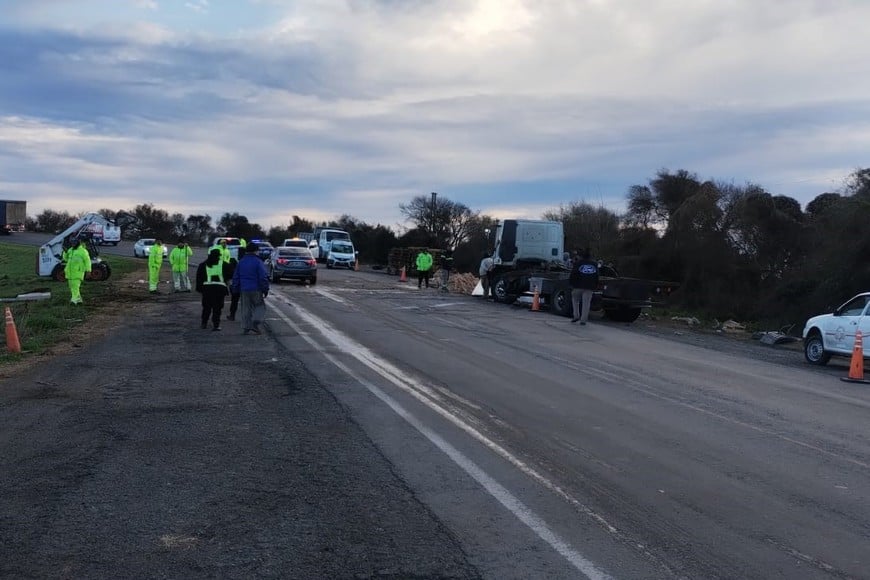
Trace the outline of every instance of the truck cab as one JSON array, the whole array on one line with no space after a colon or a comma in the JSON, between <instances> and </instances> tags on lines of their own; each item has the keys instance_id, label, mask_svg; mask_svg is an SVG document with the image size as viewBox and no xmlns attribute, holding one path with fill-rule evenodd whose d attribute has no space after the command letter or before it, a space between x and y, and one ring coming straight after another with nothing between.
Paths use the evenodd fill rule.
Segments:
<instances>
[{"instance_id":1,"label":"truck cab","mask_svg":"<svg viewBox=\"0 0 870 580\"><path fill-rule=\"evenodd\" d=\"M562 222L534 220L509 219L500 221L491 234L491 245L494 249L493 260L496 268L518 268L546 263L561 261L564 250L564 234Z\"/></svg>"}]
</instances>

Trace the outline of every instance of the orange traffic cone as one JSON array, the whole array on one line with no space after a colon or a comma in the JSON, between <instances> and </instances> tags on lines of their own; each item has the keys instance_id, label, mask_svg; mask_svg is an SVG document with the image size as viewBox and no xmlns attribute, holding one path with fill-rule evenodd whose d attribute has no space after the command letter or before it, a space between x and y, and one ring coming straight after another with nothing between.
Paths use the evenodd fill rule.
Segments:
<instances>
[{"instance_id":1,"label":"orange traffic cone","mask_svg":"<svg viewBox=\"0 0 870 580\"><path fill-rule=\"evenodd\" d=\"M540 311L540 294L537 285L534 288L533 300L532 301L531 311Z\"/></svg>"},{"instance_id":2,"label":"orange traffic cone","mask_svg":"<svg viewBox=\"0 0 870 580\"><path fill-rule=\"evenodd\" d=\"M864 357L863 352L863 338L860 329L856 331L849 373L847 377L841 377L841 380L848 382L870 383L870 381L864 379L863 361Z\"/></svg>"},{"instance_id":3,"label":"orange traffic cone","mask_svg":"<svg viewBox=\"0 0 870 580\"><path fill-rule=\"evenodd\" d=\"M7 350L12 353L21 353L21 348L16 326L10 308L6 306L5 310L6 330L6 340Z\"/></svg>"},{"instance_id":4,"label":"orange traffic cone","mask_svg":"<svg viewBox=\"0 0 870 580\"><path fill-rule=\"evenodd\" d=\"M399 281L402 282L407 282L406 268L403 266L400 271L400 277Z\"/></svg>"}]
</instances>

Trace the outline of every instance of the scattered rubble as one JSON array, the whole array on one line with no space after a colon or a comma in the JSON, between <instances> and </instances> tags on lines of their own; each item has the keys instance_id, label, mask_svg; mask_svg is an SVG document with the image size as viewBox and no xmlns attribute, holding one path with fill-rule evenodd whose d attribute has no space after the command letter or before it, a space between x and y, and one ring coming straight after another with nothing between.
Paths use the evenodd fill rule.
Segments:
<instances>
[{"instance_id":1,"label":"scattered rubble","mask_svg":"<svg viewBox=\"0 0 870 580\"><path fill-rule=\"evenodd\" d=\"M670 320L678 322L685 322L689 326L696 326L700 325L700 321L694 317L672 317Z\"/></svg>"}]
</instances>

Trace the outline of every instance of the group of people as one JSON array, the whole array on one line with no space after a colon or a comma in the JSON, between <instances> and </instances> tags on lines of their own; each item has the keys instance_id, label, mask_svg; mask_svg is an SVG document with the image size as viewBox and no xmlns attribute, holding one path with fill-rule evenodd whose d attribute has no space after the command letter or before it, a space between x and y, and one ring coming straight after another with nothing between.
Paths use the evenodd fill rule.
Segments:
<instances>
[{"instance_id":1,"label":"group of people","mask_svg":"<svg viewBox=\"0 0 870 580\"><path fill-rule=\"evenodd\" d=\"M225 239L220 244L209 248L207 259L196 267L195 290L202 295L201 328L206 329L210 320L214 331L221 331L221 318L226 296L231 296L230 310L227 320L235 321L237 310L241 308L243 334L261 334L261 325L265 318L265 299L270 289L268 273L263 262L258 255L258 246L254 244L242 244L240 250L244 255L238 260L231 255ZM69 246L63 251L64 273L69 287L72 304L82 304L80 288L85 277L92 269L91 257L80 238L76 236L69 239ZM192 287L188 272L193 249L182 239L168 255L174 292L192 292ZM157 238L147 258L149 293L157 294L164 258L163 241Z\"/></svg>"},{"instance_id":2,"label":"group of people","mask_svg":"<svg viewBox=\"0 0 870 580\"><path fill-rule=\"evenodd\" d=\"M588 248L582 251L576 250L573 255L563 254L563 261L569 272L569 284L572 290L572 323L580 322L581 326L587 324L593 295L599 284L599 269L598 262L592 259ZM494 259L486 253L480 263L478 271L484 299L492 297L492 286L494 274Z\"/></svg>"},{"instance_id":3,"label":"group of people","mask_svg":"<svg viewBox=\"0 0 870 580\"><path fill-rule=\"evenodd\" d=\"M239 306L241 311L243 334L261 334L261 325L265 318L265 299L268 295L270 287L268 275L264 264L257 254L259 247L255 244L246 244L243 248L244 255L238 260L223 251L226 242L223 248L215 247L210 248L206 261L198 265L196 276L196 289L202 296L201 328L206 330L210 319L213 331L221 331L221 318L226 296L231 295L230 312L226 319L234 322Z\"/></svg>"},{"instance_id":4,"label":"group of people","mask_svg":"<svg viewBox=\"0 0 870 580\"><path fill-rule=\"evenodd\" d=\"M422 289L424 282L426 288L430 288L430 281L432 273L434 269L434 259L428 248L424 248L416 257L415 263L418 276L418 289ZM453 268L453 260L452 251L448 249L441 254L439 261L439 267L440 277L439 290L444 293L449 291L448 285L450 273Z\"/></svg>"}]
</instances>

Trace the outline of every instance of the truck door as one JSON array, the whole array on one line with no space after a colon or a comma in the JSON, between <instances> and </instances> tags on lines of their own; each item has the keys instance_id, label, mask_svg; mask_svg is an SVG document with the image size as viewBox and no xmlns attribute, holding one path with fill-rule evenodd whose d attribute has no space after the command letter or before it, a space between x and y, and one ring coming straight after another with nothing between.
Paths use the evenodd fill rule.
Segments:
<instances>
[{"instance_id":1,"label":"truck door","mask_svg":"<svg viewBox=\"0 0 870 580\"><path fill-rule=\"evenodd\" d=\"M826 327L823 329L825 341L836 351L847 354L853 350L856 331L860 330L863 338L870 330L870 315L868 315L868 302L866 296L858 296L837 309L834 316L829 318L825 323ZM863 353L867 356L869 345L865 341Z\"/></svg>"},{"instance_id":2,"label":"truck door","mask_svg":"<svg viewBox=\"0 0 870 580\"><path fill-rule=\"evenodd\" d=\"M517 222L514 220L506 220L502 223L501 234L501 238L498 243L497 255L502 264L513 264L517 251L516 243L517 239Z\"/></svg>"}]
</instances>

